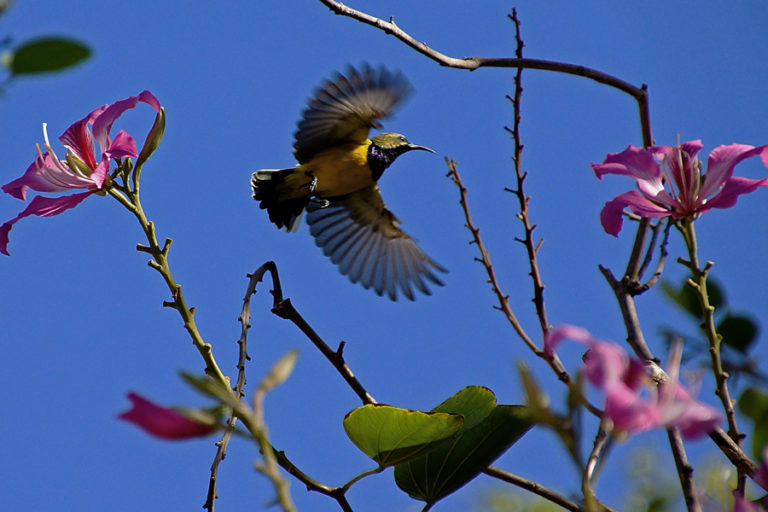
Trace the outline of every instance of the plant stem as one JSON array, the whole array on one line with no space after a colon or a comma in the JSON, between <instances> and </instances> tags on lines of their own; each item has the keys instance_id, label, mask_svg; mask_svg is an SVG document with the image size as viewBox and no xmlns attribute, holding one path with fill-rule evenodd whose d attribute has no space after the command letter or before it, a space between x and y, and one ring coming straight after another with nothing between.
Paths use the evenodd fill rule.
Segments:
<instances>
[{"instance_id":1,"label":"plant stem","mask_svg":"<svg viewBox=\"0 0 768 512\"><path fill-rule=\"evenodd\" d=\"M721 347L722 337L717 331L714 316L715 307L710 303L707 288L707 277L714 263L708 261L702 269L698 257L698 245L693 218L685 218L676 223L685 241L688 253L688 261L680 261L690 270L691 274L688 283L694 290L700 307L703 321L701 327L708 341L712 369L716 382L716 394L719 398L723 406L729 427L728 432L729 436L740 448L744 434L739 432L732 400L729 393L727 382L729 375L723 368L721 357ZM746 474L738 467L738 486L742 490Z\"/></svg>"}]
</instances>

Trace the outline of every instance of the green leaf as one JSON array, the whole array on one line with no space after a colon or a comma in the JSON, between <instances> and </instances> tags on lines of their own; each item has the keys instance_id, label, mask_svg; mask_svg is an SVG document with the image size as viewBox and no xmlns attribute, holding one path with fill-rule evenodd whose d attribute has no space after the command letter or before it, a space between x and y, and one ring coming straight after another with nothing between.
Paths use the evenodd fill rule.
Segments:
<instances>
[{"instance_id":1,"label":"green leaf","mask_svg":"<svg viewBox=\"0 0 768 512\"><path fill-rule=\"evenodd\" d=\"M348 436L357 447L381 466L394 465L422 455L452 436L463 425L464 420L461 415L442 412L429 413L402 409L386 405L368 404L354 410L347 414L343 421L344 428Z\"/></svg>"},{"instance_id":2,"label":"green leaf","mask_svg":"<svg viewBox=\"0 0 768 512\"><path fill-rule=\"evenodd\" d=\"M661 282L661 289L668 297L697 319L703 318L696 291L687 283L687 280L683 280L682 284L678 289L667 281ZM707 280L707 291L709 298L709 303L716 308L722 307L726 303L724 291L721 286L710 276Z\"/></svg>"},{"instance_id":3,"label":"green leaf","mask_svg":"<svg viewBox=\"0 0 768 512\"><path fill-rule=\"evenodd\" d=\"M92 51L85 44L70 38L58 37L45 37L31 40L16 48L12 55L8 66L13 74L31 74L55 71L71 67L89 57Z\"/></svg>"},{"instance_id":4,"label":"green leaf","mask_svg":"<svg viewBox=\"0 0 768 512\"><path fill-rule=\"evenodd\" d=\"M267 374L262 380L258 387L266 392L269 392L286 381L291 374L295 366L299 353L298 349L292 349L284 355L275 363Z\"/></svg>"},{"instance_id":5,"label":"green leaf","mask_svg":"<svg viewBox=\"0 0 768 512\"><path fill-rule=\"evenodd\" d=\"M493 410L496 406L496 399L494 394L490 389L480 386L469 386L464 388L433 409L432 412L438 412L457 413L463 415L464 419L462 431L473 427L485 419Z\"/></svg>"},{"instance_id":6,"label":"green leaf","mask_svg":"<svg viewBox=\"0 0 768 512\"><path fill-rule=\"evenodd\" d=\"M746 354L750 347L755 341L757 336L758 328L755 322L746 316L740 316L728 314L720 323L717 327L717 332L723 336L722 342L726 345L744 354Z\"/></svg>"},{"instance_id":7,"label":"green leaf","mask_svg":"<svg viewBox=\"0 0 768 512\"><path fill-rule=\"evenodd\" d=\"M758 459L762 458L763 447L768 446L768 394L751 387L744 390L737 403L739 410L746 416L753 420L754 424L753 434L751 437L751 449L754 457Z\"/></svg>"},{"instance_id":8,"label":"green leaf","mask_svg":"<svg viewBox=\"0 0 768 512\"><path fill-rule=\"evenodd\" d=\"M206 375L198 376L182 371L179 373L183 379L200 393L213 397L222 403L236 409L243 404L240 402L229 387L214 380Z\"/></svg>"},{"instance_id":9,"label":"green leaf","mask_svg":"<svg viewBox=\"0 0 768 512\"><path fill-rule=\"evenodd\" d=\"M433 503L455 491L473 479L504 452L532 426L526 407L511 405L496 405L496 398L489 389L473 386L464 389L433 410L465 414L465 425L456 433L451 441L442 444L424 456L396 466L394 472L396 484L412 497L429 503Z\"/></svg>"}]
</instances>

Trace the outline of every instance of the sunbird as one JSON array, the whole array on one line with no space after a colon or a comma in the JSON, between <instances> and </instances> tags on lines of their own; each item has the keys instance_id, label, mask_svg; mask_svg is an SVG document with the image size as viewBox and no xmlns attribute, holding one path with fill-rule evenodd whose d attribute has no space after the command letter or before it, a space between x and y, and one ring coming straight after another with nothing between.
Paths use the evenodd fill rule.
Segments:
<instances>
[{"instance_id":1,"label":"sunbird","mask_svg":"<svg viewBox=\"0 0 768 512\"><path fill-rule=\"evenodd\" d=\"M380 119L387 118L411 94L412 88L402 73L390 71L383 67L374 68L366 64L358 70L350 66L345 74L337 73L318 87L307 103L294 135L293 153L299 164L289 169L263 169L252 173L251 184L254 198L276 226L290 232L297 230L304 210L315 243L350 280L376 292L380 297L385 291L391 300L397 300L399 290L409 299L414 300L413 286L426 295L432 294L425 281L444 285L433 271L448 272L424 253L410 236L399 228L400 221L384 205L377 182L398 156L412 150L434 151L427 147L411 143L400 133L382 133L369 139L370 128L381 129Z\"/></svg>"}]
</instances>

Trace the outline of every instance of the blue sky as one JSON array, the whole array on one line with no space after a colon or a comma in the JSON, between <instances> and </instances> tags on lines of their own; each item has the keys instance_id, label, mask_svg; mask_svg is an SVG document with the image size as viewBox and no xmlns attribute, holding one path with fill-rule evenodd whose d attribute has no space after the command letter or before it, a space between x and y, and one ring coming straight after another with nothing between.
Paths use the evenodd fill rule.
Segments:
<instances>
[{"instance_id":1,"label":"blue sky","mask_svg":"<svg viewBox=\"0 0 768 512\"><path fill-rule=\"evenodd\" d=\"M444 155L456 160L469 191L469 202L512 306L529 332L537 332L524 249L512 240L521 233L513 198L502 189L513 185L512 142L502 126L511 123L512 70L482 69L471 73L438 66L382 32L333 14L317 1L186 3L161 1L63 3L48 1L17 3L0 20L0 35L20 40L51 33L73 35L92 45L95 56L72 72L14 82L0 100L0 182L20 176L33 159L44 121L54 138L95 107L150 89L167 109L165 140L143 170L143 204L161 236L174 238L170 263L224 372L234 376L237 358L238 316L249 273L268 260L277 261L285 294L329 345L346 340L345 356L356 375L378 401L412 409L429 409L468 384L488 385L503 404L523 401L514 362L525 358L558 405L563 391L547 366L533 360L497 310L459 208L457 190L445 176ZM137 224L115 201L94 196L74 210L53 219L24 219L11 232L11 257L0 260L0 317L4 354L0 375L5 476L0 480L5 510L196 510L203 504L214 440L165 444L114 418L129 405L124 394L133 389L159 402L193 406L207 403L179 381L178 369L202 373L201 360L187 338L176 313L162 307L168 291L134 246L143 240ZM514 52L514 28L505 15L517 6L528 56L585 65L649 87L653 133L658 144L702 138L706 154L721 143L767 144L768 12L761 1L725 3L486 2L482 8L463 2L357 1L352 6L394 21L414 37L451 56L511 56ZM308 95L331 72L363 61L401 69L417 92L385 126L437 151L407 153L386 172L380 183L386 203L429 255L451 271L432 296L393 303L347 281L314 244L305 226L291 236L276 230L251 198L248 182L253 169L292 166L292 134ZM604 202L630 187L630 181L613 176L598 182L588 165L641 140L634 101L624 94L578 77L529 70L523 73L522 130L532 217L545 241L540 255L550 322L579 324L602 338L625 338L616 303L596 266L601 263L620 273L632 242L632 228L616 239L603 233L597 217ZM317 480L336 485L373 466L345 437L340 420L360 402L296 328L269 313L270 298L264 286L254 300L248 374L252 386L283 353L295 347L302 351L292 378L267 398L266 417L274 443ZM697 223L702 259L715 261L714 274L725 284L731 306L764 319L768 306L768 272L765 267L768 190L741 198L735 209L709 213ZM550 432L535 430L497 462L498 466L567 493L578 490L578 477ZM260 510L273 495L264 478L250 469L258 453L253 445L237 440L221 468L217 511ZM418 504L397 490L389 472L362 480L348 495L354 510L418 510ZM655 290L638 299L640 317L654 353L664 356L658 327L670 324L693 334L695 327ZM597 492L614 506L622 503L626 457L638 446L665 446L664 436L648 432L616 447ZM434 508L442 512L471 510L496 483L484 476ZM300 510L338 510L334 502L291 481L292 494ZM154 112L143 105L125 115L118 124L142 141ZM665 277L679 283L684 270L673 261L683 249L675 239ZM22 208L19 200L0 197L0 220L10 219ZM739 165L736 172L755 179L767 170L755 159ZM571 371L579 364L580 348L565 346L562 359ZM695 462L714 452L707 440L689 446ZM705 380L701 393L711 400L711 383Z\"/></svg>"}]
</instances>

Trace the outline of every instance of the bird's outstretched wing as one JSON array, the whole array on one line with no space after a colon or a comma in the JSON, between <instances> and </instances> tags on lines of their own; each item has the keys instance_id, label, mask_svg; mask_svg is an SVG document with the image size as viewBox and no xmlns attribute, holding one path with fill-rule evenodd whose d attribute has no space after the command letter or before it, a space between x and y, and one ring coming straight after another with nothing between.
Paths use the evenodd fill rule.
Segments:
<instances>
[{"instance_id":1,"label":"bird's outstretched wing","mask_svg":"<svg viewBox=\"0 0 768 512\"><path fill-rule=\"evenodd\" d=\"M349 66L345 76L338 73L330 80L326 81L318 88L310 99L295 132L294 155L299 163L305 163L319 152L333 146L349 142L363 143L368 137L370 127L380 127L378 120L389 116L400 103L408 96L412 89L406 78L398 71L392 72L383 67L375 68L365 64L358 70Z\"/></svg>"},{"instance_id":2,"label":"bird's outstretched wing","mask_svg":"<svg viewBox=\"0 0 768 512\"><path fill-rule=\"evenodd\" d=\"M399 228L397 218L385 208L377 185L328 201L314 200L308 204L306 219L316 243L323 251L353 283L360 282L365 289L373 288L379 296L386 292L392 301L397 299L399 289L409 300L414 300L412 285L426 295L431 295L426 280L438 285L444 285L432 270L448 271L427 256L416 244L413 239Z\"/></svg>"}]
</instances>

